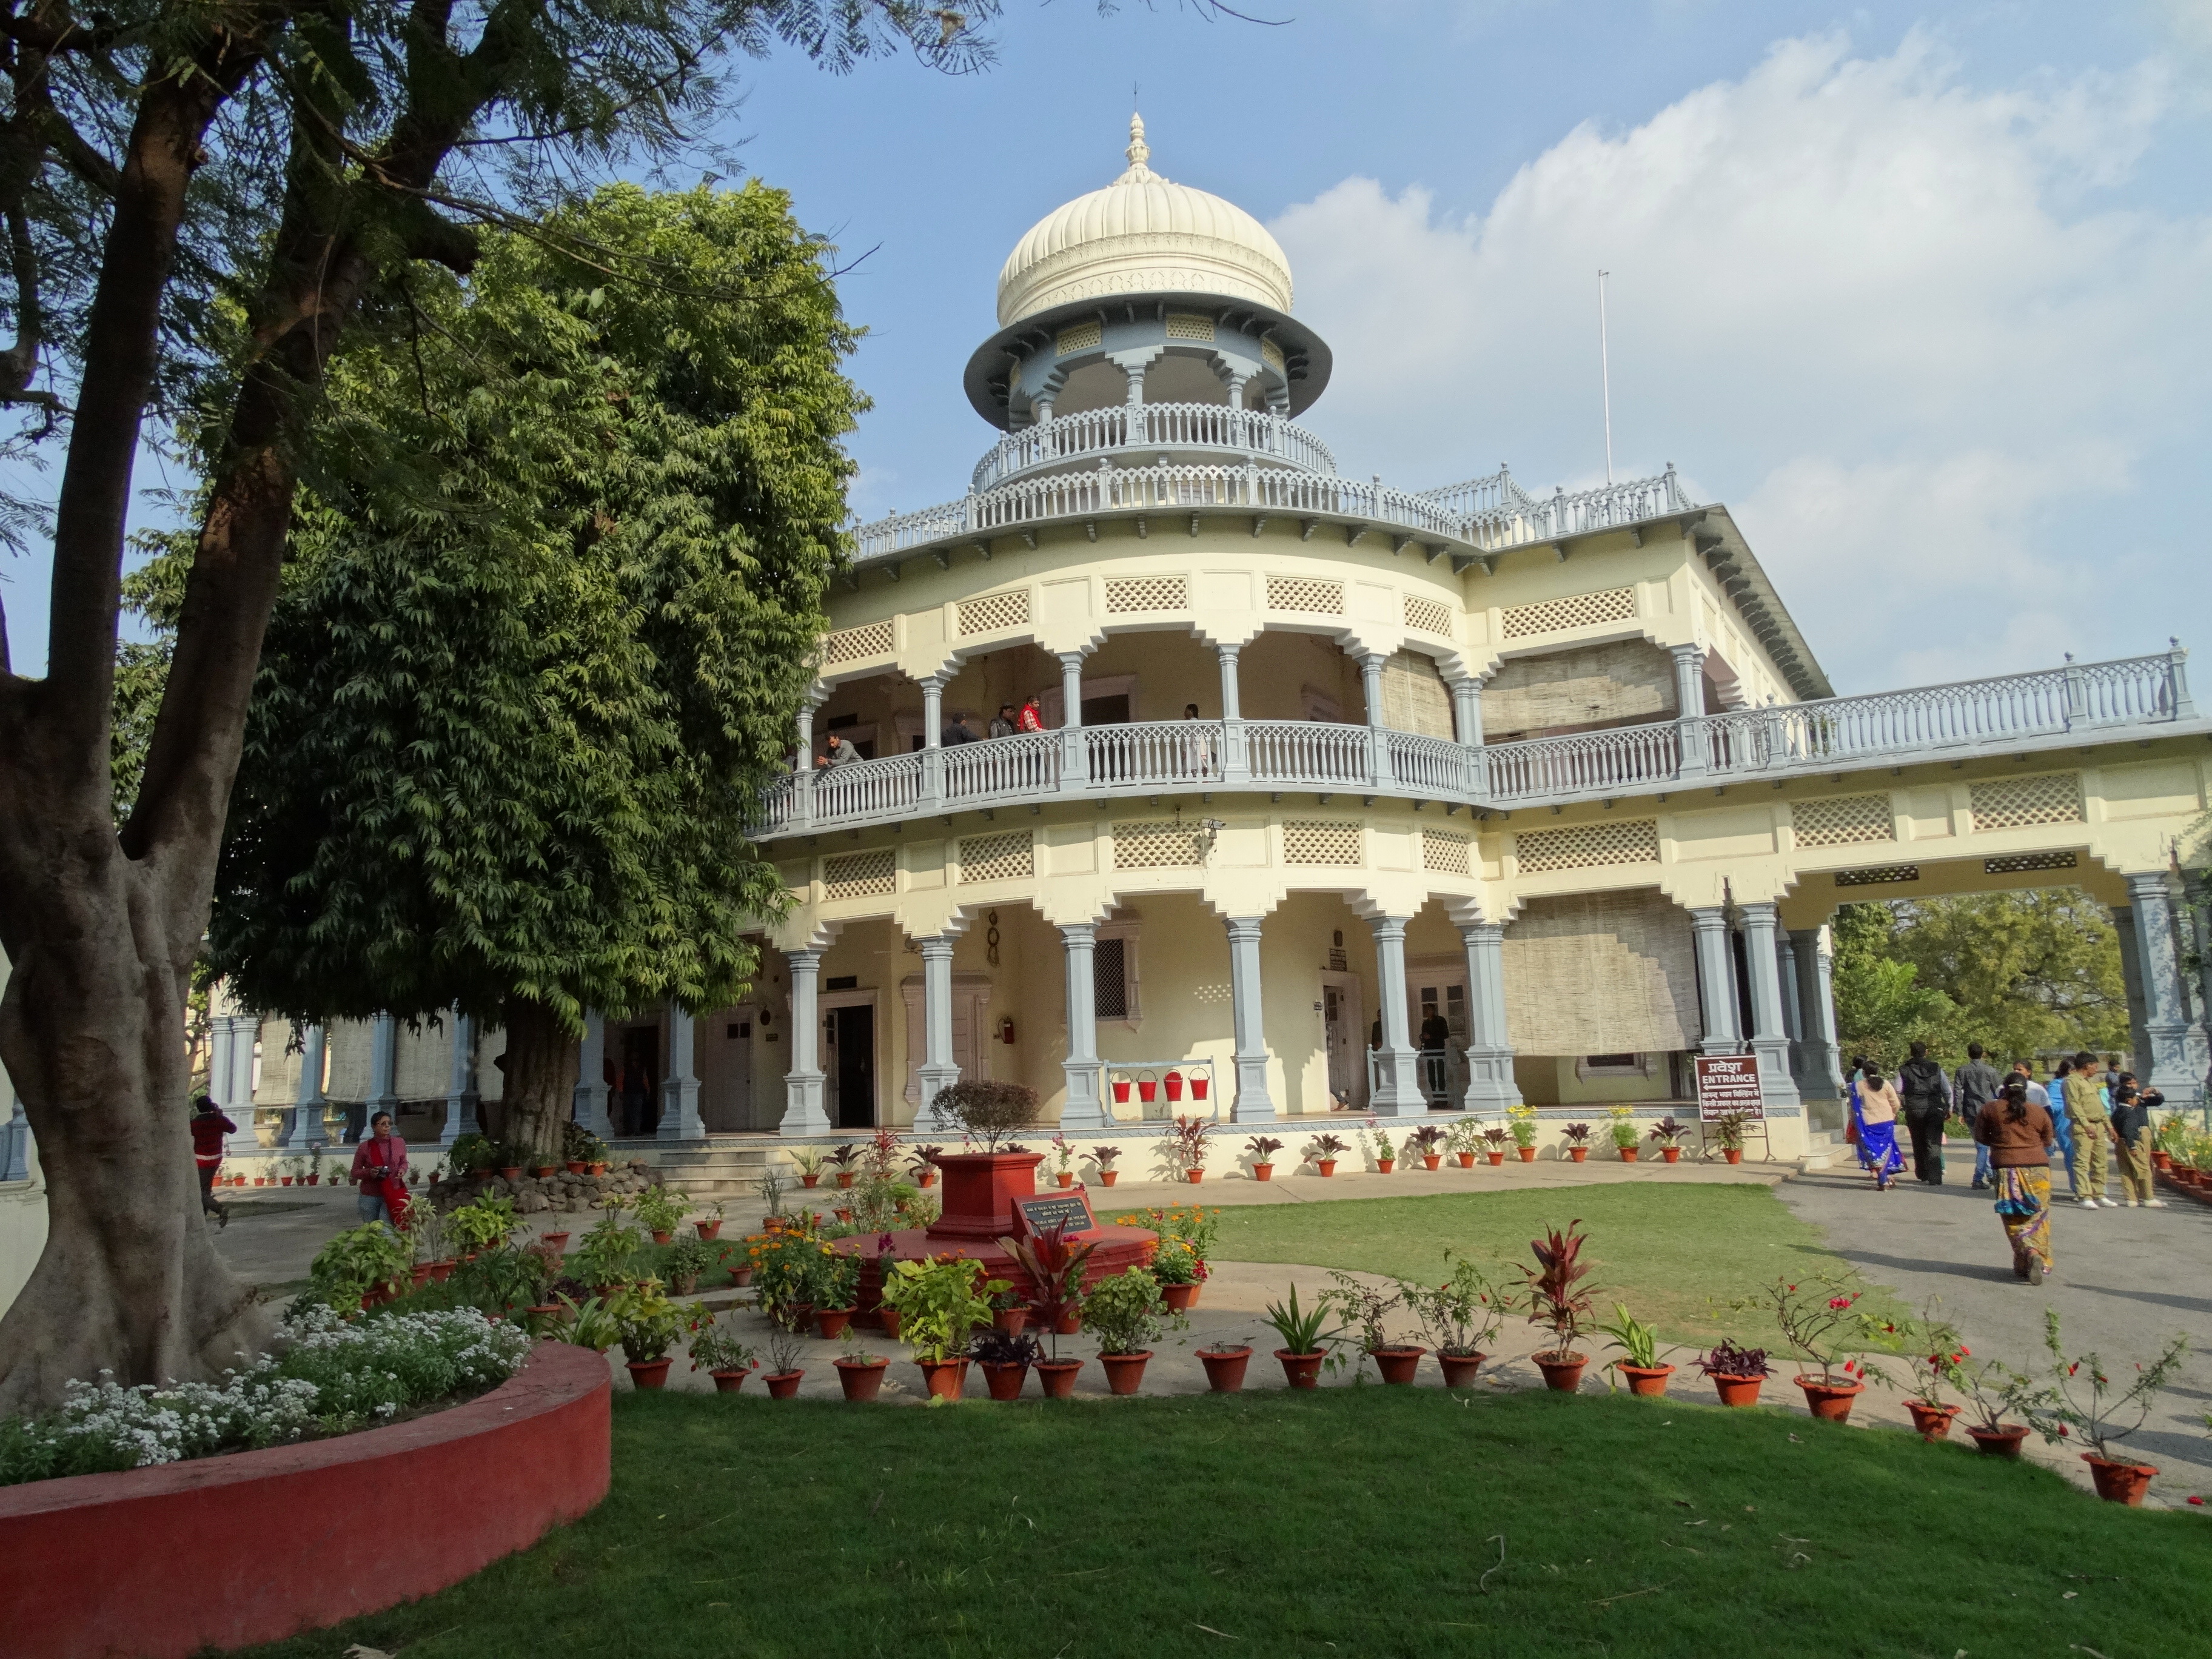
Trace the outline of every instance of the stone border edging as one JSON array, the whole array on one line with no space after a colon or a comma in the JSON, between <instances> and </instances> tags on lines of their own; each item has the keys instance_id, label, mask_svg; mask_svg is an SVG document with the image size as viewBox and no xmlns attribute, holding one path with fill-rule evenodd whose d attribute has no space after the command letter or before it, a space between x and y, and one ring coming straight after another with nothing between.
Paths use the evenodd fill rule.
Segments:
<instances>
[{"instance_id":1,"label":"stone border edging","mask_svg":"<svg viewBox=\"0 0 2212 1659\"><path fill-rule=\"evenodd\" d=\"M210 1646L226 1650L319 1628L441 1590L588 1512L606 1495L611 1481L611 1380L602 1357L586 1349L541 1342L513 1378L475 1401L414 1420L329 1439L133 1470L30 1483L0 1491L0 1604L6 1606L6 1651L24 1659L185 1659Z\"/></svg>"}]
</instances>

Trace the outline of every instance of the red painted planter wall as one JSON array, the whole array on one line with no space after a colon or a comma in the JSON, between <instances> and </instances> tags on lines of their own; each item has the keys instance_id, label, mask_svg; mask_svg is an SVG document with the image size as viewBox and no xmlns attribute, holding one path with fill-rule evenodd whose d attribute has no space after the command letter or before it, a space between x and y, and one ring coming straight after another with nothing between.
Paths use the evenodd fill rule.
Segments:
<instances>
[{"instance_id":1,"label":"red painted planter wall","mask_svg":"<svg viewBox=\"0 0 2212 1659\"><path fill-rule=\"evenodd\" d=\"M611 1380L603 1356L568 1344L543 1343L509 1382L471 1403L406 1423L318 1443L0 1489L0 1649L19 1659L184 1659L209 1645L224 1650L272 1640L418 1598L451 1585L592 1510L608 1491L611 1476Z\"/></svg>"}]
</instances>

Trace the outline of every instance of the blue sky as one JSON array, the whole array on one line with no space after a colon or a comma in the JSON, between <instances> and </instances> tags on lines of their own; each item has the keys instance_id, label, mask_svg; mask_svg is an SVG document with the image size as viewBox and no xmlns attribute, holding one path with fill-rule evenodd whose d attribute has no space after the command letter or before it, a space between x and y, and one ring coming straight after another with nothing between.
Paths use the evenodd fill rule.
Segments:
<instances>
[{"instance_id":1,"label":"blue sky","mask_svg":"<svg viewBox=\"0 0 2212 1659\"><path fill-rule=\"evenodd\" d=\"M2196 492L2212 402L2212 211L2204 168L2212 62L2212 0L1916 6L1307 0L1247 9L1295 20L1276 29L1204 18L1167 0L1100 17L1085 0L1008 0L997 68L958 79L890 59L836 78L788 57L741 67L722 138L859 264L842 284L848 314L869 331L854 371L876 403L854 441L862 517L956 497L991 434L959 395L959 369L992 326L995 276L1007 251L1036 219L1115 173L1135 82L1158 172L1233 199L1271 226L1291 257L1300 315L1332 343L1335 379L1306 418L1351 471L1419 488L1510 465L1532 489L1602 475L1593 273L1610 268L1616 471L1625 475L1677 462L1695 494L1732 507L1840 690L1868 690L2162 647L2168 634L2212 647L2212 586L2198 574ZM6 596L18 667L43 659L43 568L16 561Z\"/></svg>"}]
</instances>

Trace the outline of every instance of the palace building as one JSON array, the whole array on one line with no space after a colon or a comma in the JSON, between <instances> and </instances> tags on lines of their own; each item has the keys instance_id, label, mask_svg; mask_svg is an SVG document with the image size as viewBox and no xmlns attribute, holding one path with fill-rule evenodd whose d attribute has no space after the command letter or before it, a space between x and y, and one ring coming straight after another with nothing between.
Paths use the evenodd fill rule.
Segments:
<instances>
[{"instance_id":1,"label":"palace building","mask_svg":"<svg viewBox=\"0 0 2212 1659\"><path fill-rule=\"evenodd\" d=\"M1133 120L1124 172L1038 222L1000 271L997 331L975 349L961 386L988 441L963 495L858 529L787 781L763 803L758 836L793 897L742 1006L591 1022L577 1116L610 1137L649 1138L665 1163L888 1126L941 1137L934 1096L967 1076L1028 1083L1071 1136L1146 1135L1176 1110L1297 1129L1534 1107L1546 1138L1613 1104L1684 1115L1694 1055L1756 1054L1771 1156L1799 1158L1824 1143L1840 1085L1826 922L1843 902L2074 884L2118 919L2140 1071L2177 1105L2202 1100L2212 980L2173 857L2212 791L2212 726L2192 706L2181 652L1839 698L1729 508L1689 498L1674 472L1579 493L1530 494L1506 471L1432 488L1343 476L1315 424L1333 366L1328 344L1297 317L1288 261L1263 226L1230 202L1153 173L1141 123ZM343 1070L360 1097L430 1113L404 1133L432 1146L473 1124L495 1036L378 1024L309 1035L305 1054L246 1014L217 1021L217 1076L233 1104L320 1106ZM290 1111L264 1137L302 1146L323 1133L323 1112ZM1012 735L988 735L1005 705L1036 711Z\"/></svg>"}]
</instances>

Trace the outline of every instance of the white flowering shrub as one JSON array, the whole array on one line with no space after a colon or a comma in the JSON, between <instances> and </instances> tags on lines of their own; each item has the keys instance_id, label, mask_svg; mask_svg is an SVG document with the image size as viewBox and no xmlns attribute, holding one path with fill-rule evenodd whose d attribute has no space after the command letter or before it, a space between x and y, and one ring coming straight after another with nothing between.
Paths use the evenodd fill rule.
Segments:
<instances>
[{"instance_id":1,"label":"white flowering shrub","mask_svg":"<svg viewBox=\"0 0 2212 1659\"><path fill-rule=\"evenodd\" d=\"M481 1393L512 1376L534 1344L527 1332L469 1309L344 1320L325 1306L301 1307L281 1326L276 1350L216 1382L124 1387L109 1378L68 1383L61 1407L35 1417L0 1419L0 1485L171 1462L345 1431L428 1401Z\"/></svg>"}]
</instances>

